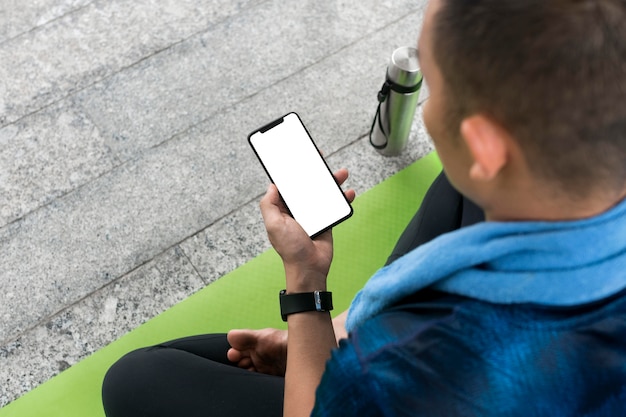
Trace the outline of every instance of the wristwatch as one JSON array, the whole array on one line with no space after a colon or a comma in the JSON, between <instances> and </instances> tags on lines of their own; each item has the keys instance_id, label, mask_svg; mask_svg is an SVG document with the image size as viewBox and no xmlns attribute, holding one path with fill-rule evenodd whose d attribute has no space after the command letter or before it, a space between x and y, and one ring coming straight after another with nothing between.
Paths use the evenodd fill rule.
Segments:
<instances>
[{"instance_id":1,"label":"wristwatch","mask_svg":"<svg viewBox=\"0 0 626 417\"><path fill-rule=\"evenodd\" d=\"M332 300L332 293L324 291L317 291L306 293L297 293L287 294L285 290L281 290L279 294L282 321L287 321L287 316L291 314L297 313L314 311L323 312L330 311L333 309Z\"/></svg>"}]
</instances>

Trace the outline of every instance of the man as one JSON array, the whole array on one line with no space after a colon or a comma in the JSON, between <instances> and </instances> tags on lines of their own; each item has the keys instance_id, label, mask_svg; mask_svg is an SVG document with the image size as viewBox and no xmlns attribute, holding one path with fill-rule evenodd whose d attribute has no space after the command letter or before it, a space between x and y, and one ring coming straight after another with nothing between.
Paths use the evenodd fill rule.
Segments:
<instances>
[{"instance_id":1,"label":"man","mask_svg":"<svg viewBox=\"0 0 626 417\"><path fill-rule=\"evenodd\" d=\"M379 271L353 300L344 329L345 313L332 322L328 312L303 312L288 315L288 333L271 330L230 332L228 358L243 368L267 374L284 374L284 416L434 415L438 416L541 415L626 415L626 161L626 3L622 0L474 0L431 0L419 42L421 68L431 91L423 116L451 185L483 209L487 221L441 236L413 250ZM269 238L285 264L287 294L326 291L326 277L333 256L330 232L312 241L284 210L275 187L270 186L261 207ZM336 176L341 183L348 174L341 170Z\"/></svg>"}]
</instances>

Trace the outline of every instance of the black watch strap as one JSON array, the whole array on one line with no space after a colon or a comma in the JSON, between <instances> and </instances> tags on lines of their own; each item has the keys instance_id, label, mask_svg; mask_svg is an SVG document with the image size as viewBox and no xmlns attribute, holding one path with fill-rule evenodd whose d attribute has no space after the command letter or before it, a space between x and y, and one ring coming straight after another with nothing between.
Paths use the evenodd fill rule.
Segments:
<instances>
[{"instance_id":1,"label":"black watch strap","mask_svg":"<svg viewBox=\"0 0 626 417\"><path fill-rule=\"evenodd\" d=\"M279 296L280 302L281 316L283 321L287 321L287 316L290 314L313 311L324 312L333 310L332 299L332 293L324 291L316 291L308 293L300 293L286 294L286 290L281 290Z\"/></svg>"}]
</instances>

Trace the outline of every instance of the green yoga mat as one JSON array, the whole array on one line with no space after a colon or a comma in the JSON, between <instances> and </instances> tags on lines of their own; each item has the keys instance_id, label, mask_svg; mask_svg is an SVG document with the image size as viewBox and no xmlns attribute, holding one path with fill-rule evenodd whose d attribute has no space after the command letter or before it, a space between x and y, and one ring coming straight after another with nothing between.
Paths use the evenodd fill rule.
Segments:
<instances>
[{"instance_id":1,"label":"green yoga mat","mask_svg":"<svg viewBox=\"0 0 626 417\"><path fill-rule=\"evenodd\" d=\"M60 417L103 417L100 389L104 373L122 355L137 348L176 338L205 333L226 332L233 328L285 327L279 316L278 293L284 286L284 272L279 258L273 250L269 250L80 362L0 410L0 417L29 417L33 416ZM329 278L329 288L333 294L336 315L347 309L354 295L385 261L402 231L417 209L427 189L442 168L435 154L430 154L355 199L353 217L334 229L335 255Z\"/></svg>"}]
</instances>

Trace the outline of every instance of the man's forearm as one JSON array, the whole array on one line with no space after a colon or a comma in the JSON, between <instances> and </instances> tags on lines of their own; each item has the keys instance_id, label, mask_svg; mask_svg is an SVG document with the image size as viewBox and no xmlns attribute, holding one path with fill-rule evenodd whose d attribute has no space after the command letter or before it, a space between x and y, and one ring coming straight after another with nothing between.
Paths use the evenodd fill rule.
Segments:
<instances>
[{"instance_id":1,"label":"man's forearm","mask_svg":"<svg viewBox=\"0 0 626 417\"><path fill-rule=\"evenodd\" d=\"M284 416L291 417L309 416L315 403L315 392L323 374L326 362L330 358L331 350L337 346L332 322L329 312L308 312L304 313L293 314L288 317L288 350L285 380L285 391Z\"/></svg>"}]
</instances>

